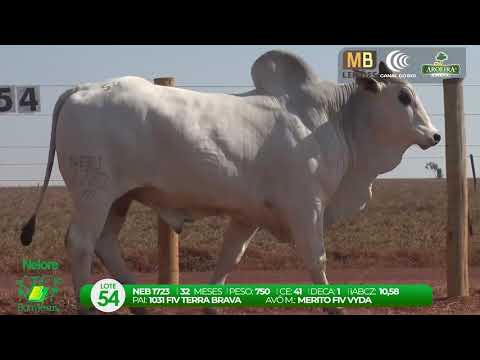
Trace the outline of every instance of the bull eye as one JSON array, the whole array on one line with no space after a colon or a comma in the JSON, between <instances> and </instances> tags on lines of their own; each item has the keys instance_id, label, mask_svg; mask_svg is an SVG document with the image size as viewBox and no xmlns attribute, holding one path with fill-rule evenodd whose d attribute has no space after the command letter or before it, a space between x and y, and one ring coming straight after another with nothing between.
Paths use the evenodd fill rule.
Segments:
<instances>
[{"instance_id":1,"label":"bull eye","mask_svg":"<svg viewBox=\"0 0 480 360\"><path fill-rule=\"evenodd\" d=\"M412 96L408 90L402 89L400 92L400 94L398 96L399 101L406 106L411 105L412 103Z\"/></svg>"}]
</instances>

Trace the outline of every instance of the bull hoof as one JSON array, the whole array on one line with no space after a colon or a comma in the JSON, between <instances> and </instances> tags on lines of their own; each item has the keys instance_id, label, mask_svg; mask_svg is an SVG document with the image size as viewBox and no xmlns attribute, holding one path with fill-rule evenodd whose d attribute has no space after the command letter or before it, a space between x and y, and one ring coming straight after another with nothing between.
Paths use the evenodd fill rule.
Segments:
<instances>
[{"instance_id":1,"label":"bull hoof","mask_svg":"<svg viewBox=\"0 0 480 360\"><path fill-rule=\"evenodd\" d=\"M328 308L324 310L327 314L328 315L346 315L346 312L344 308Z\"/></svg>"},{"instance_id":2,"label":"bull hoof","mask_svg":"<svg viewBox=\"0 0 480 360\"><path fill-rule=\"evenodd\" d=\"M146 309L144 308L130 308L130 312L135 315L146 315L148 314Z\"/></svg>"},{"instance_id":3,"label":"bull hoof","mask_svg":"<svg viewBox=\"0 0 480 360\"><path fill-rule=\"evenodd\" d=\"M221 309L215 308L205 308L204 310L204 314L207 315L220 315L223 313L219 310Z\"/></svg>"},{"instance_id":4,"label":"bull hoof","mask_svg":"<svg viewBox=\"0 0 480 360\"><path fill-rule=\"evenodd\" d=\"M177 227L173 228L173 229L177 235L180 235L181 234L183 230L183 226L179 226L181 227Z\"/></svg>"},{"instance_id":5,"label":"bull hoof","mask_svg":"<svg viewBox=\"0 0 480 360\"><path fill-rule=\"evenodd\" d=\"M86 309L82 307L81 306L78 310L78 315L95 315L96 313L96 309L94 308Z\"/></svg>"}]
</instances>

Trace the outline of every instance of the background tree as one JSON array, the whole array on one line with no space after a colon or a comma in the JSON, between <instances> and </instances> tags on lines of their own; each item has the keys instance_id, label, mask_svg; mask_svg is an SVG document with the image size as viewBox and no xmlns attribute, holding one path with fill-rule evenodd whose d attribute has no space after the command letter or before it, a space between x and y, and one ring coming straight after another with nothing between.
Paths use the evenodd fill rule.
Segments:
<instances>
[{"instance_id":1,"label":"background tree","mask_svg":"<svg viewBox=\"0 0 480 360\"><path fill-rule=\"evenodd\" d=\"M429 170L433 171L435 176L438 178L443 178L443 174L442 170L438 165L437 163L433 162L428 162L425 166L426 169Z\"/></svg>"}]
</instances>

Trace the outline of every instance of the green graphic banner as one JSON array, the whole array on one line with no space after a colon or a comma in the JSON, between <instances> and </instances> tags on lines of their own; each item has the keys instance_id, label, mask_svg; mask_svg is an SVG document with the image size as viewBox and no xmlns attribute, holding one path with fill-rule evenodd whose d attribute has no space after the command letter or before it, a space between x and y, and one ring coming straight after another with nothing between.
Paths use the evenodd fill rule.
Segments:
<instances>
[{"instance_id":1,"label":"green graphic banner","mask_svg":"<svg viewBox=\"0 0 480 360\"><path fill-rule=\"evenodd\" d=\"M93 285L84 285L81 290L81 303L88 307L95 306L98 310L107 305L110 299L115 302L116 307L122 306L133 307L401 307L432 306L432 287L423 284L405 285L380 284L366 285L330 285L266 284L246 285L240 284L218 285L159 285L147 284L145 285L123 285L120 298L124 299L120 304L115 290L109 289L110 293L92 291Z\"/></svg>"}]
</instances>

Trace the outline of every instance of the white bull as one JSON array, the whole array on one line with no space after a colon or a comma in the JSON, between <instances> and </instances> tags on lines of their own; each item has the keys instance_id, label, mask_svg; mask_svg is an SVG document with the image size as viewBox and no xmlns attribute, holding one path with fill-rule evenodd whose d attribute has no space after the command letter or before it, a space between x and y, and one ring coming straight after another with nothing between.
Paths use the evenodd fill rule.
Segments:
<instances>
[{"instance_id":1,"label":"white bull","mask_svg":"<svg viewBox=\"0 0 480 360\"><path fill-rule=\"evenodd\" d=\"M265 228L277 237L292 241L310 273L314 283L327 284L324 232L332 222L362 209L371 197L371 184L379 174L392 170L400 163L403 153L414 143L425 149L439 142L440 137L411 86L402 81L378 77L372 78L358 74L355 83L340 85L320 80L303 60L292 54L275 50L262 55L254 64L251 73L256 88L253 92L237 95L211 94L154 85L148 81L138 77L123 77L104 83L79 86L64 93L57 102L54 110L49 158L43 189L34 214L22 231L22 243L27 246L33 238L36 216L48 184L56 150L61 173L73 200L74 212L66 239L77 300L80 288L88 279L94 254L98 255L114 278L123 283L135 282L122 259L117 239L131 201L136 200L158 210L165 221L179 233L184 222L210 215L225 214L231 219L224 237L223 247L211 283L222 284L239 261L258 228ZM380 73L388 73L386 66L381 62Z\"/></svg>"}]
</instances>

